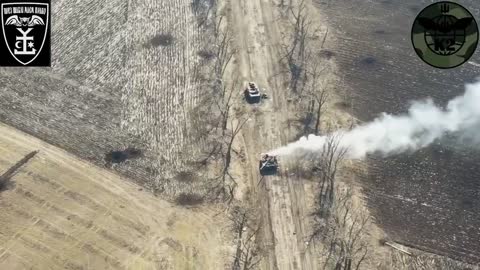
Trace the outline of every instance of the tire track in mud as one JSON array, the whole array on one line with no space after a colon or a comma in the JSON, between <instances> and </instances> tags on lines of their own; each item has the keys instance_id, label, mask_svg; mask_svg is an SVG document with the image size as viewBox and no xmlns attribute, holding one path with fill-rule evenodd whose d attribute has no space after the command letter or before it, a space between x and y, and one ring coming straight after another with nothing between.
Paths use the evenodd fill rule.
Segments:
<instances>
[{"instance_id":1,"label":"tire track in mud","mask_svg":"<svg viewBox=\"0 0 480 270\"><path fill-rule=\"evenodd\" d=\"M277 7L275 3L263 1L232 1L228 4L232 11L230 22L236 34L236 43L241 47L236 60L242 81L256 81L262 88L266 88L271 99L262 104L258 111L242 132L246 149L249 154L250 172L250 186L256 189L259 196L259 205L263 223L262 240L263 245L268 252L261 269L313 269L314 265L304 245L306 223L305 202L301 198L304 194L304 183L295 183L296 179L280 175L261 178L258 171L258 159L261 152L273 149L287 142L287 135L283 126L288 117L288 110L285 100L286 90L282 84L282 77L276 78L281 71L280 54L279 48L281 41L277 20L279 16L275 11ZM259 184L260 178L263 183Z\"/></svg>"}]
</instances>

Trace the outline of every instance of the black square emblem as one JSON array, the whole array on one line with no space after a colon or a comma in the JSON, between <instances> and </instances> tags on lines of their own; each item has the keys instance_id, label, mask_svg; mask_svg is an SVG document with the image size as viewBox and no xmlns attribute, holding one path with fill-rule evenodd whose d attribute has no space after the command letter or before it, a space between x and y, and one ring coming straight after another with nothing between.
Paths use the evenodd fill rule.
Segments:
<instances>
[{"instance_id":1,"label":"black square emblem","mask_svg":"<svg viewBox=\"0 0 480 270\"><path fill-rule=\"evenodd\" d=\"M51 62L50 31L51 25L50 14L51 10L50 5L50 0L36 0L31 2L25 1L0 0L1 29L2 35L0 38L0 66L50 66Z\"/></svg>"}]
</instances>

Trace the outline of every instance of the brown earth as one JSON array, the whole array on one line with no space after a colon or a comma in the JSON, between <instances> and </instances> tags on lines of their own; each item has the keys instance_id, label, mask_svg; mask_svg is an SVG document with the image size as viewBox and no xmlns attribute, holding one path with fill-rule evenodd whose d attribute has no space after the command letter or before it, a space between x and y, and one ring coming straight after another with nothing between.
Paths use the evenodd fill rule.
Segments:
<instances>
[{"instance_id":1,"label":"brown earth","mask_svg":"<svg viewBox=\"0 0 480 270\"><path fill-rule=\"evenodd\" d=\"M12 178L12 186L0 194L0 269L225 269L225 262L229 262L229 244L227 221L219 214L223 210L212 207L202 207L190 209L181 208L159 199L119 176L75 157L64 151L0 123L0 171L4 172L24 156L35 150L39 150L38 154L19 170Z\"/></svg>"},{"instance_id":2,"label":"brown earth","mask_svg":"<svg viewBox=\"0 0 480 270\"><path fill-rule=\"evenodd\" d=\"M164 163L182 167L180 153L188 143L189 132L183 129L186 124L186 111L195 105L196 82L188 76L199 64L193 59L201 41L196 28L192 29L194 19L188 8L189 0L168 2L132 1L127 4L114 2L104 5L95 2L94 13L82 13L73 8L66 11L66 15L106 13L115 10L118 18L104 23L115 31L100 27L94 36L67 30L77 27L76 20L67 20L67 16L54 25L54 61L52 70L33 70L32 74L18 70L1 70L3 105L0 114L2 120L100 165L105 152L132 145L146 149L145 157L116 167L121 172L129 172L141 182L146 179L160 181L160 177L146 169L160 170ZM1 170L5 170L26 154L37 149L41 152L12 179L16 186L1 194L2 249L0 265L12 269L34 268L151 269L224 269L230 261L226 222L214 207L187 210L158 199L118 176L81 160L58 148L2 125L0 134ZM241 82L255 80L271 97L260 107L248 109L252 120L247 124L237 145L246 149L247 176L242 184L258 193L263 229L259 242L266 253L261 268L266 269L318 269L318 255L314 245L307 243L311 233L311 213L314 202L314 183L289 172L286 166L278 176L259 177L257 164L259 154L294 140L297 132L295 127L290 125L295 107L287 101L290 92L284 84L286 76L281 64L281 49L286 18L278 7L279 1L251 0L231 0L223 3L238 51L231 72L239 73ZM151 39L172 31L174 46L157 47L145 46ZM179 188L172 184L166 184L166 192L173 195ZM108 57L98 48L112 48ZM54 12L64 5L62 0L54 6ZM73 51L86 52L82 60ZM117 31L126 38L117 38ZM23 104L31 104L27 111ZM108 33L107 38L96 38ZM90 3L81 3L84 9ZM24 76L26 83L19 83Z\"/></svg>"},{"instance_id":3,"label":"brown earth","mask_svg":"<svg viewBox=\"0 0 480 270\"><path fill-rule=\"evenodd\" d=\"M197 102L199 88L197 79L192 77L201 62L195 56L205 41L199 30L193 27L195 18L189 9L190 0L172 0L163 2L147 1L114 2L96 7L96 12L101 14L118 9L119 19L107 22L126 38L116 38L115 30L109 33L114 41L107 61L102 61L104 50L88 56L78 64L78 56L65 51L65 47L73 46L83 52L91 44L102 48L109 39L82 39L67 30L76 27L75 20L63 19L53 26L59 34L61 21L68 33L55 37L53 70L34 70L32 74L18 70L0 69L3 98L0 108L0 119L80 156L101 165L104 152L136 144L146 149L146 156L117 167L118 171L134 176L136 180L162 184L167 194L175 194L179 190L195 191L195 187L180 187L174 182L164 183L159 171L169 165L176 170L183 167L181 153L190 148L191 133L188 129L188 112ZM229 226L222 209L210 206L186 209L161 200L116 174L81 160L63 150L0 123L0 171L5 171L29 152L36 150L41 151L12 178L14 186L0 194L0 269L228 269L233 261ZM271 97L259 106L245 107L250 119L234 147L246 150L241 166L236 162L232 166L239 183L240 196L252 190L256 195L263 226L258 242L265 254L261 269L318 269L321 262L320 243L309 242L312 231L312 213L315 201L315 182L304 178L283 163L279 175L262 177L258 172L258 155L297 139L298 129L292 123L299 109L289 101L291 95L281 61L284 38L288 33L286 11L278 6L281 0L226 0L221 3L221 10L227 14L228 26L234 35L234 43L238 52L228 73L232 79L238 74L242 83L253 80ZM351 116L330 107L323 120L333 128L344 126ZM373 245L384 234L376 228L370 232ZM316 25L323 27L323 17L311 9ZM362 205L360 189L356 190L355 205ZM162 37L172 34L171 40L162 45ZM71 46L63 37L78 41ZM354 184L350 175L344 181L348 184ZM22 84L19 80L25 76L30 79ZM29 111L22 104L31 104ZM66 14L76 14L72 8ZM63 6L63 0L54 7ZM144 15L144 9L152 12ZM332 100L330 106L340 100ZM49 91L58 88L64 91Z\"/></svg>"},{"instance_id":4,"label":"brown earth","mask_svg":"<svg viewBox=\"0 0 480 270\"><path fill-rule=\"evenodd\" d=\"M185 162L200 150L203 142L196 138L190 114L197 104L202 83L208 79L201 76L204 68L209 71L211 62L205 61L197 54L208 47L208 36L204 27L199 26L191 0L172 0L158 1L152 0L70 1L52 1L52 66L47 68L0 68L0 121L68 151L81 158L103 166L106 153L133 147L142 151L141 157L111 167L116 171L152 190L174 199L180 193L200 189L195 185L199 182L185 183L171 181L179 171L185 170Z\"/></svg>"},{"instance_id":5,"label":"brown earth","mask_svg":"<svg viewBox=\"0 0 480 270\"><path fill-rule=\"evenodd\" d=\"M261 269L317 269L317 262L318 254L315 254L315 248L307 242L310 236L310 215L313 208L314 197L313 190L314 183L288 173L288 168L284 168L280 175L262 177L258 171L258 161L260 154L280 146L294 139L296 130L289 125L292 114L293 106L288 104L287 99L290 93L284 83L288 75L284 73L281 62L282 35L281 18L280 10L278 6L279 1L264 1L260 0L242 1L231 0L225 4L229 17L229 25L235 36L235 43L238 47L238 53L234 62L235 66L232 72L238 74L242 83L249 81L256 81L260 87L265 89L270 98L259 106L254 106L246 112L251 115L251 119L243 130L241 146L245 147L247 153L246 162L248 167L245 185L250 187L257 192L259 199L257 203L261 213L263 228L260 243L266 253Z\"/></svg>"},{"instance_id":6,"label":"brown earth","mask_svg":"<svg viewBox=\"0 0 480 270\"><path fill-rule=\"evenodd\" d=\"M228 12L229 26L234 34L238 51L230 77L240 76L241 83L245 84L249 81L256 81L271 98L246 110L251 119L242 131L242 140L237 146L246 149L245 163L247 170L243 174L245 181L238 186L245 188L250 187L258 196L257 206L261 212L263 228L259 243L265 252L265 257L260 269L320 269L322 261L322 243L311 241L313 220L312 215L315 208L316 182L305 178L286 163L281 163L281 172L274 176L261 176L258 171L258 161L260 154L276 148L298 138L298 127L294 123L298 114L302 114L302 108L291 101L294 94L288 88L288 75L282 65L282 50L289 32L288 17L289 12L279 5L281 1L270 1L254 0L235 1L231 0L224 5ZM333 105L342 101L340 87L332 86L332 93L322 123L332 129L348 126L355 118ZM378 240L384 236L382 231L371 223L369 235L372 244L377 250L374 256L379 258L385 255L385 249L379 247ZM307 6L314 24L322 31L326 31L326 25L321 14L317 13L311 6L312 2L307 1ZM368 212L360 198L362 196L359 188L354 188L354 198L356 207L362 211ZM331 70L325 73L323 79L335 78L335 64L326 60L324 65L329 65ZM346 174L341 180L352 186L355 174ZM289 5L296 6L298 1L287 1ZM321 41L317 36L319 45Z\"/></svg>"}]
</instances>

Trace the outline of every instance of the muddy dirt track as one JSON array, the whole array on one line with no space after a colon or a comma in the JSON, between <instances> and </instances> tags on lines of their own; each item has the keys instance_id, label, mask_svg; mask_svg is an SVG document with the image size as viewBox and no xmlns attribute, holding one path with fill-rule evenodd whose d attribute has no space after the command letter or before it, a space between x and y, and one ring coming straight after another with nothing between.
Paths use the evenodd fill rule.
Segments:
<instances>
[{"instance_id":1,"label":"muddy dirt track","mask_svg":"<svg viewBox=\"0 0 480 270\"><path fill-rule=\"evenodd\" d=\"M259 105L255 105L250 108L251 119L242 132L244 142L248 155L249 177L250 181L248 185L254 188L259 194L263 229L261 243L263 249L267 252L261 269L317 269L315 258L318 254L314 254L314 248L306 244L309 235L309 208L312 202L310 183L296 177L288 177L287 168L283 167L280 175L262 177L258 171L258 164L259 154L275 148L292 140L293 133L288 126L289 112L289 105L287 101L288 89L284 86L285 76L281 76L281 45L282 39L279 21L281 17L277 1L251 0L232 0L228 2L229 15L229 24L235 34L235 42L238 46L239 52L234 62L242 82L255 81L259 84L260 88L265 88L271 98Z\"/></svg>"},{"instance_id":2,"label":"muddy dirt track","mask_svg":"<svg viewBox=\"0 0 480 270\"><path fill-rule=\"evenodd\" d=\"M226 236L224 219L217 215L221 210L212 208L197 208L193 210L177 207L157 198L117 175L78 159L64 151L4 125L0 123L0 171L4 172L29 152L39 150L38 154L23 167L12 178L13 186L0 194L0 269L179 269L224 269L224 262L228 262L229 247L223 243L230 243Z\"/></svg>"}]
</instances>

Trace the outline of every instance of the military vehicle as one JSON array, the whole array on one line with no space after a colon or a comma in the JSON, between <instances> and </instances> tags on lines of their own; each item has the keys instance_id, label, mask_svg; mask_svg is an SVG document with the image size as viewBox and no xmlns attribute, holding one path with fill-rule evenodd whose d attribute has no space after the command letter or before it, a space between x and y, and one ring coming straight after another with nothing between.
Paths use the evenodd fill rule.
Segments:
<instances>
[{"instance_id":1,"label":"military vehicle","mask_svg":"<svg viewBox=\"0 0 480 270\"><path fill-rule=\"evenodd\" d=\"M261 158L259 162L259 168L261 175L265 175L274 174L277 172L278 168L278 162L276 157L271 155L265 154L261 154Z\"/></svg>"},{"instance_id":2,"label":"military vehicle","mask_svg":"<svg viewBox=\"0 0 480 270\"><path fill-rule=\"evenodd\" d=\"M247 86L244 91L245 98L248 103L257 103L261 101L262 96L258 87L256 83L254 82L249 82Z\"/></svg>"}]
</instances>

